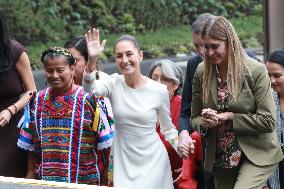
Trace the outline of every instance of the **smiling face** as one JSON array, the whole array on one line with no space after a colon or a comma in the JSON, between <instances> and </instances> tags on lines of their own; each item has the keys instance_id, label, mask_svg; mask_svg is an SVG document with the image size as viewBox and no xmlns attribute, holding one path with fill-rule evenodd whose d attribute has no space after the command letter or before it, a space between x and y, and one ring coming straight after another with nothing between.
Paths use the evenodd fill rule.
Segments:
<instances>
[{"instance_id":1,"label":"smiling face","mask_svg":"<svg viewBox=\"0 0 284 189\"><path fill-rule=\"evenodd\" d=\"M228 63L228 46L226 41L214 39L207 35L203 38L204 43L204 47L205 53L209 58L213 64L219 65L223 64L223 65Z\"/></svg>"},{"instance_id":2,"label":"smiling face","mask_svg":"<svg viewBox=\"0 0 284 189\"><path fill-rule=\"evenodd\" d=\"M177 88L178 88L178 84L177 84L171 79L164 76L162 70L160 66L157 66L153 71L152 76L151 74L151 79L158 82L163 84L167 86L168 93L170 98L171 100L171 98L174 94Z\"/></svg>"},{"instance_id":3,"label":"smiling face","mask_svg":"<svg viewBox=\"0 0 284 189\"><path fill-rule=\"evenodd\" d=\"M45 74L48 82L51 86L52 87L52 91L57 94L61 94L67 91L70 87L72 83L74 72L75 74L75 65L69 65L66 60L64 56L59 56L57 57L49 58L44 65L45 69Z\"/></svg>"},{"instance_id":4,"label":"smiling face","mask_svg":"<svg viewBox=\"0 0 284 189\"><path fill-rule=\"evenodd\" d=\"M284 95L284 67L278 63L266 61L266 65L270 79L271 83L271 87L272 87L274 91L278 92L280 95Z\"/></svg>"},{"instance_id":5,"label":"smiling face","mask_svg":"<svg viewBox=\"0 0 284 189\"><path fill-rule=\"evenodd\" d=\"M121 74L126 75L128 75L140 73L140 62L142 61L143 57L143 53L137 49L133 43L133 42L127 40L123 40L119 42L118 42L115 47L115 60L117 67Z\"/></svg>"},{"instance_id":6,"label":"smiling face","mask_svg":"<svg viewBox=\"0 0 284 189\"><path fill-rule=\"evenodd\" d=\"M84 57L77 49L73 48L70 48L68 49L71 54L75 57L77 61L76 60L75 73L75 80L76 84L81 85L82 83L83 74L85 67L87 63Z\"/></svg>"}]
</instances>

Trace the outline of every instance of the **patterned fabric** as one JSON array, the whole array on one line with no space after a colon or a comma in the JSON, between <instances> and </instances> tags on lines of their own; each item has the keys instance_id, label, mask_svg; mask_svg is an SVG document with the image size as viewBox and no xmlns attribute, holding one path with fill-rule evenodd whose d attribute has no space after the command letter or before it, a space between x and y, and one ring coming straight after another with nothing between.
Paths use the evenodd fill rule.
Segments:
<instances>
[{"instance_id":1,"label":"patterned fabric","mask_svg":"<svg viewBox=\"0 0 284 189\"><path fill-rule=\"evenodd\" d=\"M35 161L35 173L37 178L45 180L78 183L93 184L100 185L101 177L101 173L106 167L108 163L106 160L103 149L107 149L112 145L113 129L113 120L109 117L102 100L83 91L82 87L74 85L71 90L66 93L62 96L52 96L50 88L39 92L31 105L31 110L30 115L31 121L28 128L22 128L17 145L27 150L35 151L37 155Z\"/></svg>"},{"instance_id":2,"label":"patterned fabric","mask_svg":"<svg viewBox=\"0 0 284 189\"><path fill-rule=\"evenodd\" d=\"M216 146L216 160L215 167L226 168L232 168L238 166L241 156L241 149L233 132L233 120L229 120L224 122L217 127L216 128L217 139ZM223 85L221 82L220 74L218 72L218 68L217 71L217 77L218 105L218 112L226 112L228 108L229 92L227 83L226 81Z\"/></svg>"},{"instance_id":3,"label":"patterned fabric","mask_svg":"<svg viewBox=\"0 0 284 189\"><path fill-rule=\"evenodd\" d=\"M283 112L281 112L280 101L279 97L277 93L278 92L273 91L273 95L276 109L276 127L275 127L278 138L281 145L283 148L284 143L283 139L284 133L284 121Z\"/></svg>"},{"instance_id":4,"label":"patterned fabric","mask_svg":"<svg viewBox=\"0 0 284 189\"><path fill-rule=\"evenodd\" d=\"M282 148L283 150L283 145L284 127L284 121L283 112L281 112L280 102L279 97L277 93L278 92L273 91L273 95L276 109L276 123L275 127L278 138ZM270 189L279 189L281 188L280 185L279 171L279 167L277 167L270 178L268 180L268 185Z\"/></svg>"},{"instance_id":5,"label":"patterned fabric","mask_svg":"<svg viewBox=\"0 0 284 189\"><path fill-rule=\"evenodd\" d=\"M105 146L110 147L112 144L112 139L114 132L114 121L109 100L107 98L100 96L99 95L96 99L98 104L100 116L100 124L97 124L103 128L100 128L98 129L102 131L99 134L98 149L101 150L105 148Z\"/></svg>"}]
</instances>

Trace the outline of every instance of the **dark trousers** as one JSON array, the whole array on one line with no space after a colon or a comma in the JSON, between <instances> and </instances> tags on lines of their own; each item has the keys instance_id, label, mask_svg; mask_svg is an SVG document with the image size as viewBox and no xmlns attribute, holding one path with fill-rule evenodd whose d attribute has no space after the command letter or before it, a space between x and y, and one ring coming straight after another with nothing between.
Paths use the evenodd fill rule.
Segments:
<instances>
[{"instance_id":1,"label":"dark trousers","mask_svg":"<svg viewBox=\"0 0 284 189\"><path fill-rule=\"evenodd\" d=\"M203 175L204 173L203 177L204 175L204 184L205 182L204 186L204 189L215 189L214 180L213 174L204 170Z\"/></svg>"},{"instance_id":2,"label":"dark trousers","mask_svg":"<svg viewBox=\"0 0 284 189\"><path fill-rule=\"evenodd\" d=\"M203 180L204 184L200 187L197 189L215 189L214 180L213 174L212 173L207 171L204 168L203 171ZM204 166L205 155L206 147L206 136L205 138L206 133L202 133L202 141L203 155L203 159L202 166Z\"/></svg>"},{"instance_id":3,"label":"dark trousers","mask_svg":"<svg viewBox=\"0 0 284 189\"><path fill-rule=\"evenodd\" d=\"M284 189L284 161L283 159L280 163L279 161L279 177L281 189Z\"/></svg>"}]
</instances>

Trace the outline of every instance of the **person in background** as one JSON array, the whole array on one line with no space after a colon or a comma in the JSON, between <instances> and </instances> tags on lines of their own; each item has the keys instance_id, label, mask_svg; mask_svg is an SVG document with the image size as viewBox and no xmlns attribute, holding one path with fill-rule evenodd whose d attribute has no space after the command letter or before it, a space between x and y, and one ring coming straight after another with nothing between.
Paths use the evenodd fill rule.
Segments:
<instances>
[{"instance_id":1,"label":"person in background","mask_svg":"<svg viewBox=\"0 0 284 189\"><path fill-rule=\"evenodd\" d=\"M76 58L77 62L76 63L74 80L75 84L80 85L82 85L83 72L87 64L88 60L88 51L86 41L84 37L76 37L69 40L64 44L64 48L68 49L72 55ZM109 75L101 71L98 71L96 77L96 79L100 79L103 80L110 77L109 76ZM96 69L99 70L99 64L96 64Z\"/></svg>"},{"instance_id":2,"label":"person in background","mask_svg":"<svg viewBox=\"0 0 284 189\"><path fill-rule=\"evenodd\" d=\"M284 48L281 48L276 50L270 54L266 61L266 68L267 68L271 83L271 87L273 88L273 95L276 108L276 126L275 128L277 133L278 139L281 145L283 152L283 147L284 143L283 139L284 135ZM279 162L279 164L278 168L274 171L273 175L269 178L268 183L269 188L272 189L279 189L284 188L284 162L283 160Z\"/></svg>"},{"instance_id":3,"label":"person in background","mask_svg":"<svg viewBox=\"0 0 284 189\"><path fill-rule=\"evenodd\" d=\"M275 126L275 109L269 83L268 75L264 65L260 64L255 60L247 56L231 23L225 18L221 16L215 16L215 18L206 22L201 33L205 50L204 63L199 64L193 81L192 103L191 122L193 127L204 130L207 143L205 158L205 169L210 172L213 171L215 187L217 189L228 189L261 188L266 185L266 181L271 175L278 164L283 158L282 152L274 130Z\"/></svg>"},{"instance_id":4,"label":"person in background","mask_svg":"<svg viewBox=\"0 0 284 189\"><path fill-rule=\"evenodd\" d=\"M74 83L81 86L82 84L83 72L87 64L88 60L88 51L86 42L85 37L76 37L69 40L64 44L64 48L68 49L71 54L76 58L76 62L74 78ZM109 117L113 118L112 108L109 99L101 96L98 97L98 98L100 106L107 109L108 115ZM110 76L107 74L101 71L97 71L96 74L96 79L99 80L104 80L109 78ZM99 64L96 64L96 69L99 70Z\"/></svg>"},{"instance_id":5,"label":"person in background","mask_svg":"<svg viewBox=\"0 0 284 189\"><path fill-rule=\"evenodd\" d=\"M116 122L116 132L113 145L113 182L114 186L119 187L142 189L146 188L151 189L162 188L173 189L173 183L168 156L165 148L156 131L156 124L159 117L161 131L176 151L178 151L179 155L187 158L194 143L182 144L178 145L178 133L171 121L169 109L169 97L166 87L142 75L140 71L140 64L143 58L143 53L140 49L139 43L133 36L123 35L116 40L114 47L114 54L116 66L122 75L114 74L110 79L102 81L95 79L96 71L96 62L105 45L105 39L101 44L98 30L94 28L86 33L86 38L89 54L89 60L83 76L83 85L86 91L90 91L95 94L109 97L113 108L114 115Z\"/></svg>"},{"instance_id":6,"label":"person in background","mask_svg":"<svg viewBox=\"0 0 284 189\"><path fill-rule=\"evenodd\" d=\"M193 132L190 122L191 101L192 95L192 81L197 67L199 63L203 61L204 54L203 41L201 37L201 31L203 27L206 22L207 21L215 17L213 15L209 13L205 13L200 15L199 15L197 19L193 22L192 27L192 42L195 48L197 54L193 55L188 61L187 64L187 68L184 86L184 89L182 95L181 110L179 120L179 124L178 122L180 132L185 132L189 131L190 133Z\"/></svg>"},{"instance_id":7,"label":"person in background","mask_svg":"<svg viewBox=\"0 0 284 189\"><path fill-rule=\"evenodd\" d=\"M29 102L29 98L36 89L36 88L32 73L29 59L25 47L16 41L9 38L6 21L2 10L0 10L0 90L0 147L1 151L0 160L0 176L15 177L25 177L27 173L27 154L24 150L17 148L17 142L19 131L17 125L23 113L22 108Z\"/></svg>"},{"instance_id":8,"label":"person in background","mask_svg":"<svg viewBox=\"0 0 284 189\"><path fill-rule=\"evenodd\" d=\"M18 146L24 149L34 152L33 160L34 164L33 169L29 171L34 173L34 178L43 180L73 183L99 185L107 185L108 167L109 154L112 143L113 130L112 129L113 120L109 118L106 110L100 108L96 96L86 93L81 86L74 84L73 79L75 72L76 59L72 56L68 50L58 47L49 48L42 53L41 60L44 65L46 78L51 87L38 92L30 102L30 110L27 114L27 124L22 127L18 142ZM100 150L104 154L102 159L97 155Z\"/></svg>"},{"instance_id":9,"label":"person in background","mask_svg":"<svg viewBox=\"0 0 284 189\"><path fill-rule=\"evenodd\" d=\"M157 131L168 152L169 157L171 166L172 174L174 182L175 189L197 189L198 181L197 174L198 176L197 164L201 165L202 157L202 151L201 136L196 132L191 134L192 139L196 141L195 146L195 153L186 160L182 160L178 155L169 142L167 142L163 136L160 131L159 122L158 124ZM155 61L152 65L149 72L149 78L162 84L166 85L169 94L170 104L170 112L172 121L176 128L178 128L178 121L180 113L181 103L181 95L183 83L182 70L170 60L165 59Z\"/></svg>"},{"instance_id":10,"label":"person in background","mask_svg":"<svg viewBox=\"0 0 284 189\"><path fill-rule=\"evenodd\" d=\"M197 53L188 60L187 65L186 75L184 85L182 96L181 106L181 110L178 124L178 128L180 132L180 135L187 135L192 133L193 129L190 122L191 109L192 95L192 83L194 75L196 71L197 66L203 61L204 53L203 41L201 37L201 31L203 27L206 22L214 17L214 15L208 13L204 13L199 15L197 19L193 22L192 26L192 32L191 36L192 38L192 42ZM204 170L202 174L203 179L200 179L199 188L210 189L214 189L214 180L212 174ZM205 140L202 140L203 151L205 149ZM205 154L205 151L202 152Z\"/></svg>"}]
</instances>

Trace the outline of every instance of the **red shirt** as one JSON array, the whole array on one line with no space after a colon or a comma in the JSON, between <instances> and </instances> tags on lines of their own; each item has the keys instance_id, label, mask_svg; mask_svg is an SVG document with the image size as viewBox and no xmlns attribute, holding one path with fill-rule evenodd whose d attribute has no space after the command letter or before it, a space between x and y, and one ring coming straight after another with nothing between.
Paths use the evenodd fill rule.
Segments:
<instances>
[{"instance_id":1,"label":"red shirt","mask_svg":"<svg viewBox=\"0 0 284 189\"><path fill-rule=\"evenodd\" d=\"M182 168L183 173L181 178L175 186L175 189L196 189L197 187L197 178L195 178L195 173L197 170L196 160L201 160L202 156L202 150L201 135L196 132L192 133L192 138L196 141L195 146L195 153L187 160L183 160L179 157L177 153L168 141L166 141L164 137L161 133L160 131L160 127L158 125L157 130L157 131L162 141L166 148L168 153L171 166L173 180L177 179L180 173L176 173L175 170ZM177 95L176 95L171 98L170 103L170 108L171 118L173 123L178 130L178 122L180 114L181 106L181 96Z\"/></svg>"},{"instance_id":2,"label":"red shirt","mask_svg":"<svg viewBox=\"0 0 284 189\"><path fill-rule=\"evenodd\" d=\"M161 139L167 150L169 156L171 167L173 179L174 180L178 178L179 175L180 174L175 172L176 169L182 168L182 159L180 158L175 150L168 141L165 140L164 135L160 132L160 128L158 125L157 130L157 131ZM175 95L177 96L173 96L170 101L170 109L171 117L172 121L176 128L178 128L178 121L180 113L181 103L181 96Z\"/></svg>"}]
</instances>

